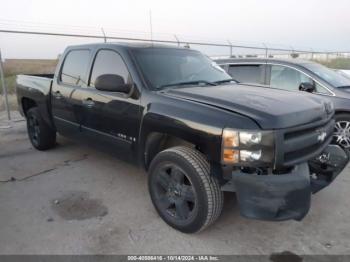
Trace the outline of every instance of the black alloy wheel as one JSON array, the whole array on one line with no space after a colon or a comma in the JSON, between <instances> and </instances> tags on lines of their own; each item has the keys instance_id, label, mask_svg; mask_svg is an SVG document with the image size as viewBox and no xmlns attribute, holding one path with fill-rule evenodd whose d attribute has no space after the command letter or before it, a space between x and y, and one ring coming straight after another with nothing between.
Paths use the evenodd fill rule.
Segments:
<instances>
[{"instance_id":1,"label":"black alloy wheel","mask_svg":"<svg viewBox=\"0 0 350 262\"><path fill-rule=\"evenodd\" d=\"M151 199L156 210L162 219L170 226L184 233L194 233L202 230L214 222L219 216L222 210L223 204L223 193L217 178L210 174L210 164L202 153L193 148L182 146L177 146L165 150L158 153L152 161L149 170L148 183Z\"/></svg>"},{"instance_id":2,"label":"black alloy wheel","mask_svg":"<svg viewBox=\"0 0 350 262\"><path fill-rule=\"evenodd\" d=\"M26 114L27 122L27 130L29 138L31 143L36 149L41 150L46 150L51 148L56 145L56 131L47 124L42 117L38 108L34 107L30 108Z\"/></svg>"},{"instance_id":3,"label":"black alloy wheel","mask_svg":"<svg viewBox=\"0 0 350 262\"><path fill-rule=\"evenodd\" d=\"M30 114L32 115L29 115L27 120L28 122L28 134L30 139L32 143L35 147L39 145L40 141L40 130L39 123L37 118L34 114Z\"/></svg>"},{"instance_id":4,"label":"black alloy wheel","mask_svg":"<svg viewBox=\"0 0 350 262\"><path fill-rule=\"evenodd\" d=\"M183 170L175 164L171 163L167 163L157 170L156 179L155 184L156 182L155 194L156 200L159 204L159 209L164 215L169 216L169 219L175 219L179 221L186 220L190 219L194 209L196 205L196 197L194 189L190 180Z\"/></svg>"}]
</instances>

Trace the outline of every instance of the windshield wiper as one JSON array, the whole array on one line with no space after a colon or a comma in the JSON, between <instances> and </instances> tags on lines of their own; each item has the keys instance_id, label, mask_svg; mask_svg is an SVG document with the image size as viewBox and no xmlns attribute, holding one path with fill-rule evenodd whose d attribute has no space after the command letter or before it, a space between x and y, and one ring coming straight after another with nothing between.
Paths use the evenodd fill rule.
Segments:
<instances>
[{"instance_id":1,"label":"windshield wiper","mask_svg":"<svg viewBox=\"0 0 350 262\"><path fill-rule=\"evenodd\" d=\"M174 83L163 85L162 85L158 88L163 88L167 87L176 86L193 85L198 84L204 84L214 86L218 85L215 83L217 82L212 82L204 80L195 80L197 81L192 81L180 82Z\"/></svg>"},{"instance_id":2,"label":"windshield wiper","mask_svg":"<svg viewBox=\"0 0 350 262\"><path fill-rule=\"evenodd\" d=\"M240 82L232 78L223 80L217 81L216 81L213 83L219 84L223 83L232 82L232 81L236 83L238 83Z\"/></svg>"}]
</instances>

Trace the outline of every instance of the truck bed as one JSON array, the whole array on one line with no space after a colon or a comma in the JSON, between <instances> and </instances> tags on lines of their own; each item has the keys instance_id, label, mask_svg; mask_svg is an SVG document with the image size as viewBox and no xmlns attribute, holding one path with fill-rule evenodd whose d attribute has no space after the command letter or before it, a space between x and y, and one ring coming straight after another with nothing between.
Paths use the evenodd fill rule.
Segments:
<instances>
[{"instance_id":1,"label":"truck bed","mask_svg":"<svg viewBox=\"0 0 350 262\"><path fill-rule=\"evenodd\" d=\"M29 75L17 75L16 82L16 87L20 89L34 88L38 87L40 89L44 88L45 89L50 90L51 85L54 75L52 74L33 74ZM47 90L42 90L45 91Z\"/></svg>"},{"instance_id":2,"label":"truck bed","mask_svg":"<svg viewBox=\"0 0 350 262\"><path fill-rule=\"evenodd\" d=\"M50 95L52 83L54 75L52 74L33 74L31 75L17 75L16 82L16 89L17 97L19 108L20 113L25 117L26 108L25 108L27 104L34 103L40 108L43 113L43 117L51 126L50 105Z\"/></svg>"}]
</instances>

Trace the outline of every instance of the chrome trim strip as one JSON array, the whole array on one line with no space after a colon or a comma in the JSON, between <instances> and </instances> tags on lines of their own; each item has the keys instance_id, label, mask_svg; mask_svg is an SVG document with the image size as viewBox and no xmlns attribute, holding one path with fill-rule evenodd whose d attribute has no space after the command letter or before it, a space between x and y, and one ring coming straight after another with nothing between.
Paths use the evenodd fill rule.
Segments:
<instances>
[{"instance_id":1,"label":"chrome trim strip","mask_svg":"<svg viewBox=\"0 0 350 262\"><path fill-rule=\"evenodd\" d=\"M100 135L103 135L113 139L127 143L131 145L132 143L133 142L119 137L118 136L114 136L110 134L96 130L97 129L94 129L81 125L81 128L96 133Z\"/></svg>"},{"instance_id":2,"label":"chrome trim strip","mask_svg":"<svg viewBox=\"0 0 350 262\"><path fill-rule=\"evenodd\" d=\"M76 123L62 118L55 116L53 116L54 119L62 121L73 125L79 127L80 125Z\"/></svg>"},{"instance_id":3,"label":"chrome trim strip","mask_svg":"<svg viewBox=\"0 0 350 262\"><path fill-rule=\"evenodd\" d=\"M132 141L127 140L104 132L99 131L95 129L90 128L83 125L80 125L74 122L72 122L68 120L60 118L61 117L54 116L55 119L71 124L77 127L81 127L82 128L98 134L106 136L110 138L115 139L119 141L125 142L131 145L132 143Z\"/></svg>"}]
</instances>

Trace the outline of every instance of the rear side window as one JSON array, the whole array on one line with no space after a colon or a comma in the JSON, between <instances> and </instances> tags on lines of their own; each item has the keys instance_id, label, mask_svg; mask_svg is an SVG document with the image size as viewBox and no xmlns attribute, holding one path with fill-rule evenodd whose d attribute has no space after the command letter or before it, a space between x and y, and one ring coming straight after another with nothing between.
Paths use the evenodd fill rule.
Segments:
<instances>
[{"instance_id":1,"label":"rear side window","mask_svg":"<svg viewBox=\"0 0 350 262\"><path fill-rule=\"evenodd\" d=\"M114 51L110 50L100 50L97 54L93 67L91 75L90 82L89 86L95 87L95 82L98 77L102 75L109 74L117 75L121 76L124 80L124 83L131 83L131 78L128 70L123 60L119 54Z\"/></svg>"},{"instance_id":2,"label":"rear side window","mask_svg":"<svg viewBox=\"0 0 350 262\"><path fill-rule=\"evenodd\" d=\"M245 83L264 84L264 77L265 73L263 69L265 67L262 65L230 65L228 72L232 78L240 82Z\"/></svg>"},{"instance_id":3,"label":"rear side window","mask_svg":"<svg viewBox=\"0 0 350 262\"><path fill-rule=\"evenodd\" d=\"M90 58L90 51L88 50L73 50L68 53L64 61L63 67L62 68L60 77L60 81L65 84L77 86L83 86L86 84L85 80Z\"/></svg>"}]
</instances>

